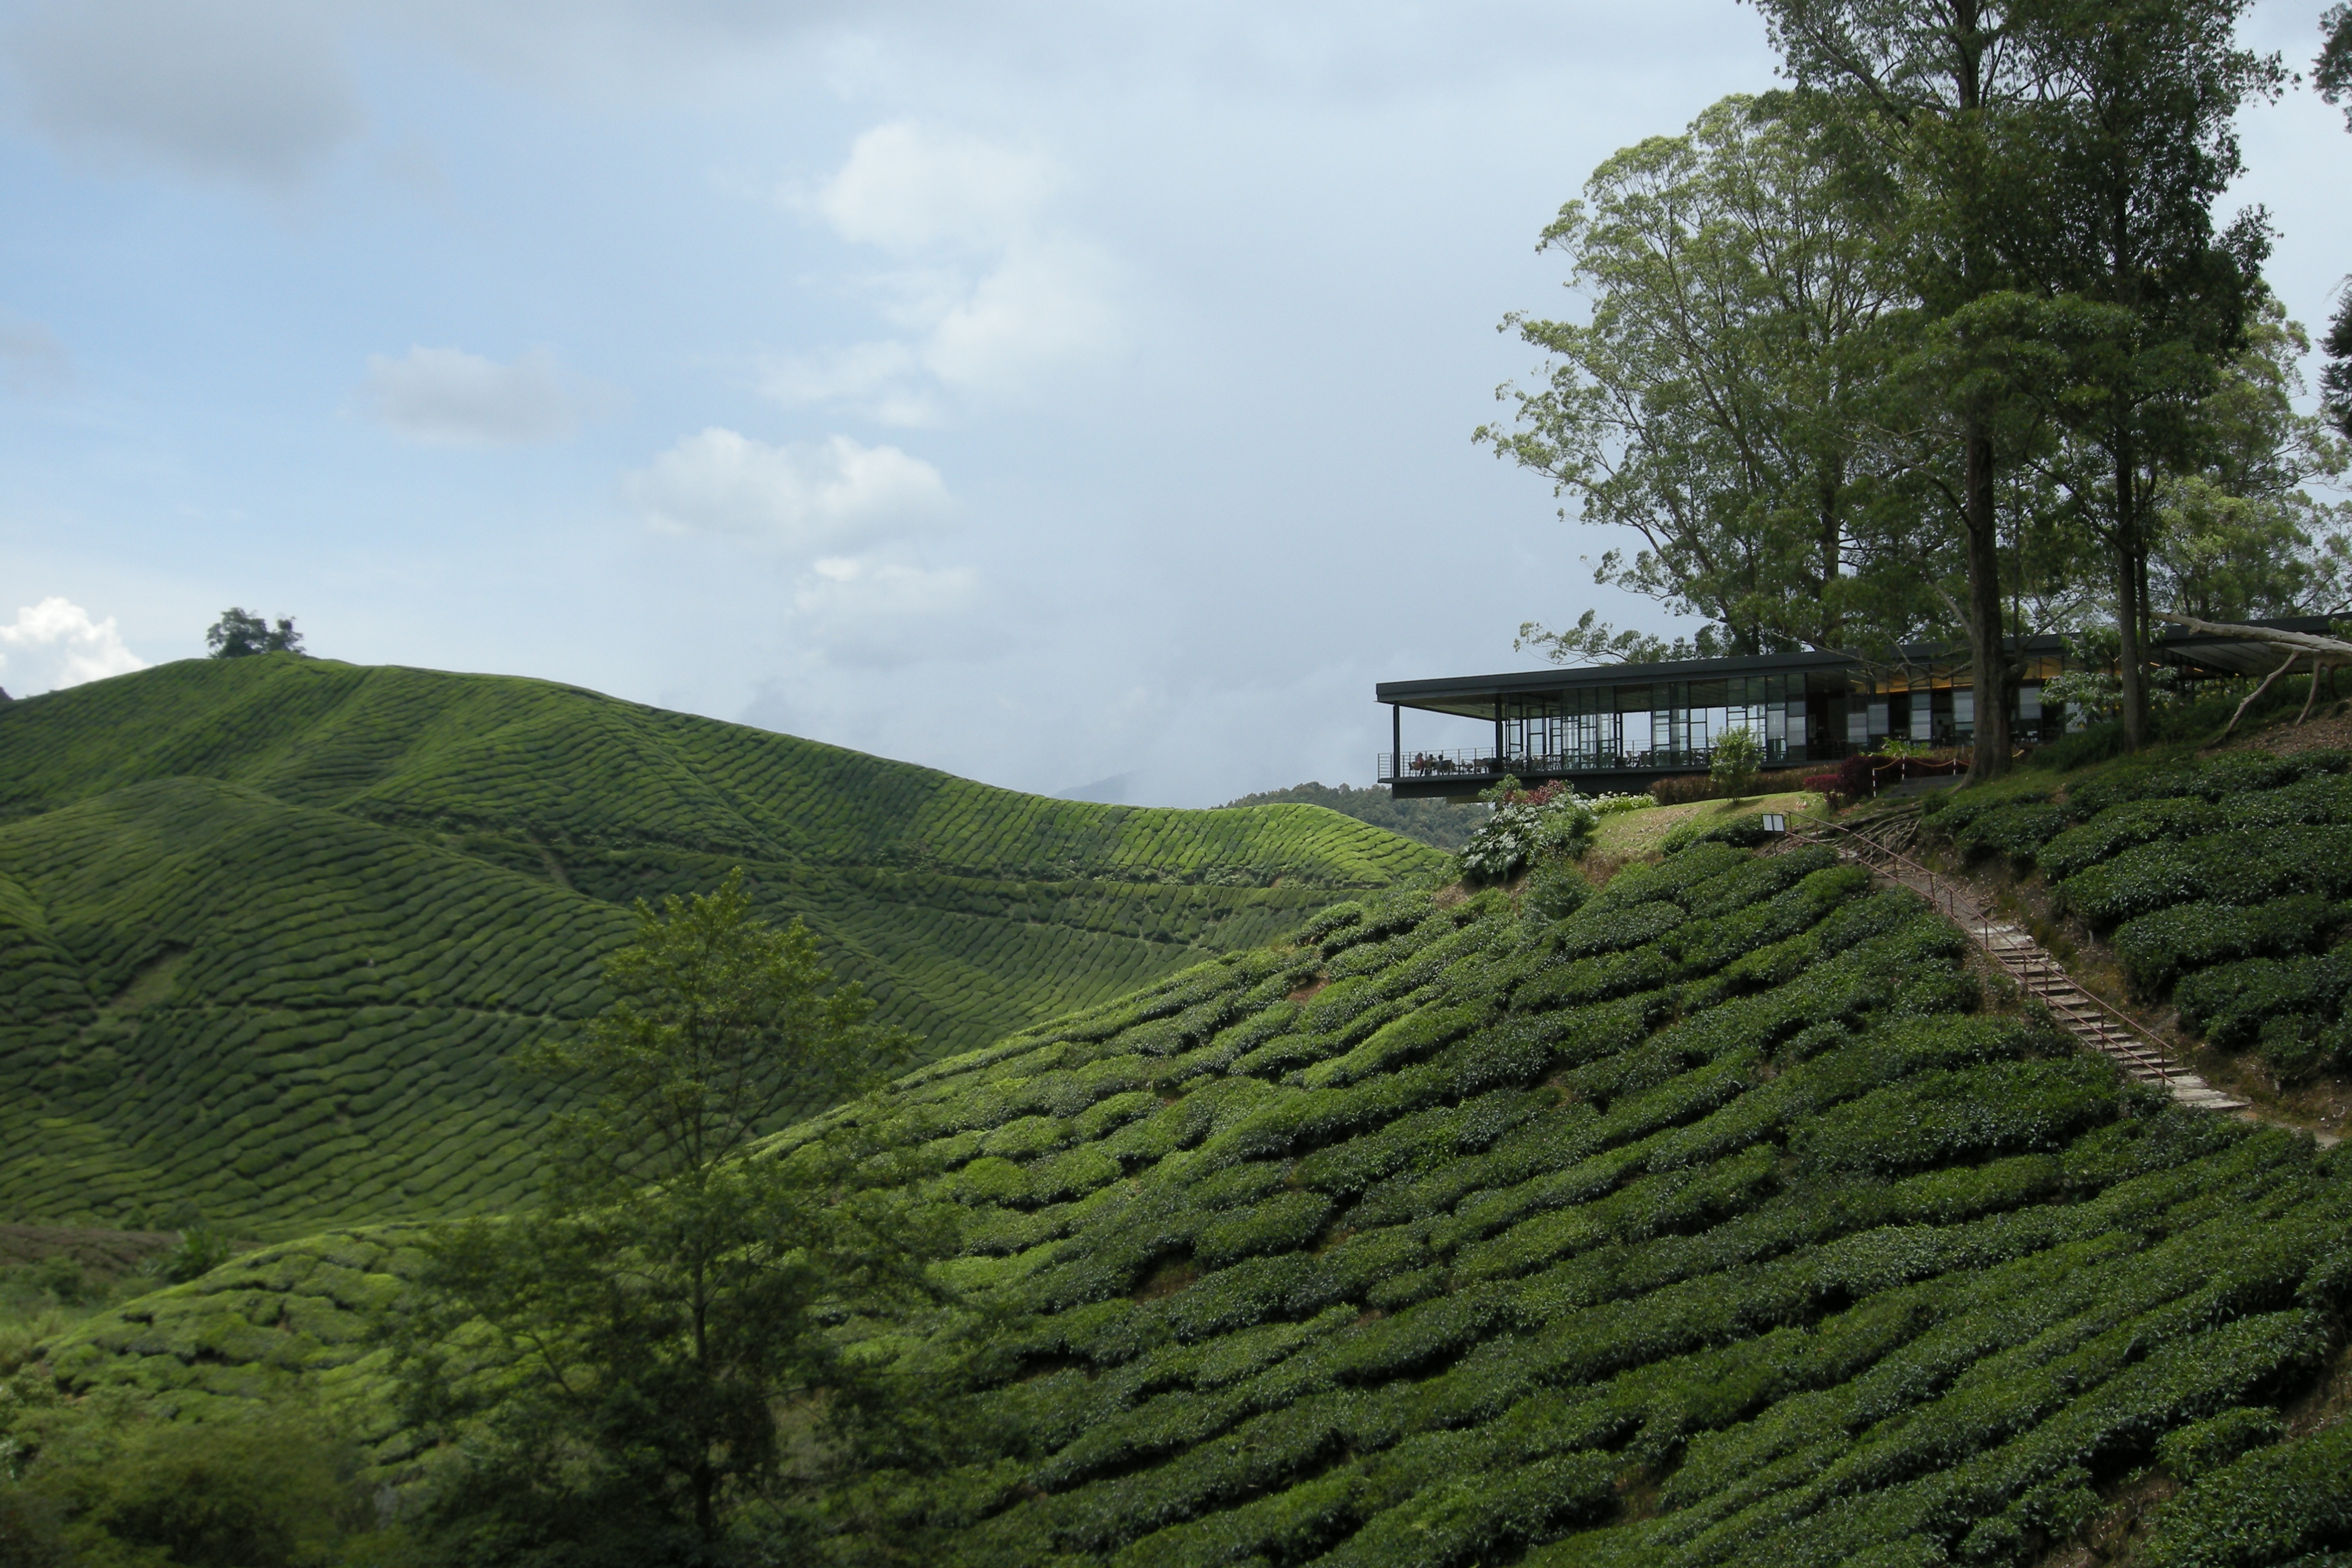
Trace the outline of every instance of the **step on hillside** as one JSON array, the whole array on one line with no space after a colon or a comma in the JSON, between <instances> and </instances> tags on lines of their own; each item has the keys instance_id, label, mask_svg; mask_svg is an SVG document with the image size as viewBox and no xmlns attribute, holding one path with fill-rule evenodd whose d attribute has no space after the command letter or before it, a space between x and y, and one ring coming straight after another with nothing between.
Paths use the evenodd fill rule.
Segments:
<instances>
[{"instance_id":1,"label":"step on hillside","mask_svg":"<svg viewBox=\"0 0 2352 1568\"><path fill-rule=\"evenodd\" d=\"M1797 841L1826 844L1845 858L1869 867L1880 879L1912 891L1964 931L2029 994L2043 1003L2054 1020L2091 1048L2115 1061L2135 1081L2162 1085L2178 1102L2199 1109L2227 1112L2245 1109L2247 1103L2213 1089L2198 1075L2171 1063L2156 1037L2081 988L2052 955L2020 927L1994 920L1990 906L1868 835L1824 823L1821 827L1790 835ZM1912 822L1901 823L1906 841Z\"/></svg>"}]
</instances>

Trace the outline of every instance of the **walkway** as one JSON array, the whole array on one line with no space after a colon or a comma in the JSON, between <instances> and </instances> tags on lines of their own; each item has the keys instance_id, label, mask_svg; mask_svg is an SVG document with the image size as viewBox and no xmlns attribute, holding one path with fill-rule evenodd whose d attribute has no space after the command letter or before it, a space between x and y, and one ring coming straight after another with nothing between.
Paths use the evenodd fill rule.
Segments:
<instances>
[{"instance_id":1,"label":"walkway","mask_svg":"<svg viewBox=\"0 0 2352 1568\"><path fill-rule=\"evenodd\" d=\"M1869 867L1878 877L1915 892L1963 930L2029 994L2044 1002L2054 1020L2092 1048L2116 1061L2128 1077L2141 1082L2162 1085L2181 1104L2219 1111L2243 1110L2246 1103L2215 1089L2196 1074L2171 1063L2163 1043L2137 1023L2076 984L2064 969L2022 929L1996 918L1995 910L1965 884L1936 874L1880 840L1892 837L1907 844L1914 823L1899 818L1892 834L1872 835L1811 816L1790 816L1788 841L1822 844L1846 858Z\"/></svg>"}]
</instances>

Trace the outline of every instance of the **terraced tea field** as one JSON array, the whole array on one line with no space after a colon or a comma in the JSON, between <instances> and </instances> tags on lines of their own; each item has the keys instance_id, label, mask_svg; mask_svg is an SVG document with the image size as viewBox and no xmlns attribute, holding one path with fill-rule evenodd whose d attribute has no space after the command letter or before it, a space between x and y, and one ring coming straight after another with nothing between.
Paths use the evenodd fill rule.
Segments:
<instances>
[{"instance_id":1,"label":"terraced tea field","mask_svg":"<svg viewBox=\"0 0 2352 1568\"><path fill-rule=\"evenodd\" d=\"M2188 1483L2158 1515L2147 1563L2281 1562L2329 1541L2346 1427L2292 1437L2281 1411L2338 1365L2352 1284L2352 1153L2176 1107L2023 1018L1979 1013L1959 935L1905 892L1877 892L1821 849L1764 858L1705 842L1619 876L1562 920L1521 913L1495 892L1450 906L1404 892L1328 910L1292 944L1235 954L912 1076L876 1133L911 1156L918 1192L966 1215L953 1278L1001 1314L1006 1357L971 1426L993 1446L905 1505L951 1531L940 1560L971 1564L2025 1564L2099 1521L2127 1477L2137 1503ZM184 1411L303 1379L353 1415L388 1464L414 1447L376 1403L363 1314L402 1290L402 1237L380 1230L288 1244L109 1315L58 1348L54 1365L74 1387L142 1389ZM894 1342L910 1373L942 1323ZM2242 1555L2251 1498L2271 1555Z\"/></svg>"},{"instance_id":2,"label":"terraced tea field","mask_svg":"<svg viewBox=\"0 0 2352 1568\"><path fill-rule=\"evenodd\" d=\"M888 1020L925 1035L930 1054L950 1055L1289 929L1349 892L1423 877L1444 863L1437 852L1310 805L1220 811L1144 810L1040 799L804 741L657 710L542 682L271 658L178 664L0 707L0 1218L141 1226L184 1202L253 1236L507 1204L534 1179L529 1136L548 1109L540 1087L508 1075L500 1058L535 1034L571 1028L599 1008L597 962L626 934L631 900L707 888L741 864L766 914L807 917L840 974L865 982Z\"/></svg>"},{"instance_id":3,"label":"terraced tea field","mask_svg":"<svg viewBox=\"0 0 2352 1568\"><path fill-rule=\"evenodd\" d=\"M2059 905L2106 936L2137 994L2150 1000L2170 996L2185 1026L2226 1050L2257 1048L2284 1076L2352 1072L2352 1028L2344 1019L2352 993L2352 948L2341 940L2352 923L2352 752L2311 752L2283 758L2242 752L2204 762L2131 763L2097 769L2059 785L2031 780L1949 800L1927 820L1971 857L2005 856L2018 869L2039 871Z\"/></svg>"}]
</instances>

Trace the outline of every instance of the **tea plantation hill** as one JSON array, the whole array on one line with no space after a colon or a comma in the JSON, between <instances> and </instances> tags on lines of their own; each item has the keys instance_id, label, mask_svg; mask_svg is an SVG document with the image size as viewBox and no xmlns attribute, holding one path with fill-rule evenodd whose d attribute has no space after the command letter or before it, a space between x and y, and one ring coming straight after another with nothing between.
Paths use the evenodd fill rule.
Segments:
<instances>
[{"instance_id":1,"label":"tea plantation hill","mask_svg":"<svg viewBox=\"0 0 2352 1568\"><path fill-rule=\"evenodd\" d=\"M1425 876L1444 863L1438 852L1312 806L1218 811L1144 810L1045 800L810 742L638 706L560 685L271 656L172 665L0 707L0 1218L142 1226L196 1208L248 1236L509 1203L533 1180L530 1134L546 1110L539 1087L507 1075L499 1058L538 1033L571 1027L603 1006L597 961L627 936L632 899L710 886L740 863L769 915L805 914L841 974L866 982L886 1016L949 1055L1294 927L1349 892Z\"/></svg>"},{"instance_id":2,"label":"tea plantation hill","mask_svg":"<svg viewBox=\"0 0 2352 1568\"><path fill-rule=\"evenodd\" d=\"M2224 1051L2256 1051L2282 1081L2352 1076L2352 947L2344 940L2352 926L2352 752L2315 751L2281 757L2257 752L2134 758L2058 776L2032 773L1935 802L1927 826L1970 859L2001 858L2047 885L2057 911L2079 918L2108 942L2139 1000L2174 1002L2183 1026Z\"/></svg>"},{"instance_id":3,"label":"tea plantation hill","mask_svg":"<svg viewBox=\"0 0 2352 1568\"><path fill-rule=\"evenodd\" d=\"M2344 1309L2352 1302L2352 1147L2321 1153L2307 1138L2176 1107L2028 1018L1981 1012L1959 934L1906 892L1881 892L1816 848L1765 859L1709 842L1620 875L1559 921L1486 894L1451 905L1403 892L1327 910L1292 944L1235 954L912 1076L875 1134L912 1155L914 1197L957 1206L965 1240L948 1273L1003 1316L982 1454L902 1505L950 1532L939 1561L982 1565L1905 1565L2033 1563L2047 1548L2183 1485L2132 1560L2158 1568L2282 1562L2352 1531L2352 1426L2305 1427L2345 1404ZM70 1386L142 1391L191 1419L268 1387L305 1381L362 1424L389 1467L415 1449L386 1415L358 1326L412 1263L396 1231L340 1233L269 1249L90 1322L52 1352ZM880 1341L919 1379L948 1323ZM785 1133L784 1151L856 1110Z\"/></svg>"}]
</instances>

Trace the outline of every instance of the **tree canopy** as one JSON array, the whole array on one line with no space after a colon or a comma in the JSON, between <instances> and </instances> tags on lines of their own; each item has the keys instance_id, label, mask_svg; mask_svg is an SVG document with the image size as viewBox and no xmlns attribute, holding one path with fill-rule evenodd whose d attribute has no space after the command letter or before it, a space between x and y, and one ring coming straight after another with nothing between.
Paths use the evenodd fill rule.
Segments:
<instances>
[{"instance_id":1,"label":"tree canopy","mask_svg":"<svg viewBox=\"0 0 2352 1568\"><path fill-rule=\"evenodd\" d=\"M273 626L262 617L233 605L205 632L211 658L227 658L278 652L300 652L302 640L292 617L279 617Z\"/></svg>"},{"instance_id":2,"label":"tree canopy","mask_svg":"<svg viewBox=\"0 0 2352 1568\"><path fill-rule=\"evenodd\" d=\"M1548 356L1539 384L1497 389L1516 417L1478 427L1474 438L1550 480L1564 519L1631 531L1638 546L1601 552L1594 577L1704 622L1681 643L1611 626L1591 608L1571 622L1523 622L1517 641L1563 661L1656 658L1833 647L1871 654L1912 641L1964 644L1977 689L1975 773L2008 766L2015 639L2043 630L2085 635L2113 649L2123 676L2118 707L2134 741L2146 731L2150 615L2165 601L2290 611L2342 591L2342 517L2303 487L2342 468L2341 446L2291 407L2298 329L2271 298L2260 272L2272 238L2263 213L2218 214L2242 168L2237 112L2284 89L2284 66L2236 42L2244 0L1759 0L1790 88L1714 104L1678 136L1653 136L1605 160L1538 242L1569 258L1569 285L1591 304L1585 321L1509 315L1502 324ZM2352 420L2352 301L2329 337L2328 416ZM2352 91L2352 20L2336 5L2318 75L2323 92Z\"/></svg>"},{"instance_id":3,"label":"tree canopy","mask_svg":"<svg viewBox=\"0 0 2352 1568\"><path fill-rule=\"evenodd\" d=\"M899 1309L933 1293L921 1270L938 1225L892 1194L888 1162L866 1167L854 1131L782 1152L761 1145L787 1107L809 1096L872 1089L910 1053L912 1038L869 1023L873 1005L854 984L834 988L803 922L775 929L755 916L739 868L712 892L636 906L637 938L605 964L614 1005L578 1037L531 1047L517 1064L574 1091L573 1108L553 1118L543 1198L527 1214L449 1226L430 1244L423 1307L399 1330L401 1382L410 1418L460 1445L438 1468L424 1528L445 1557L491 1562L720 1561L743 1545L744 1531L787 1529L795 1482L803 1487L876 1437L878 1399L828 1331L842 1317ZM797 1433L809 1453L786 1453Z\"/></svg>"}]
</instances>

